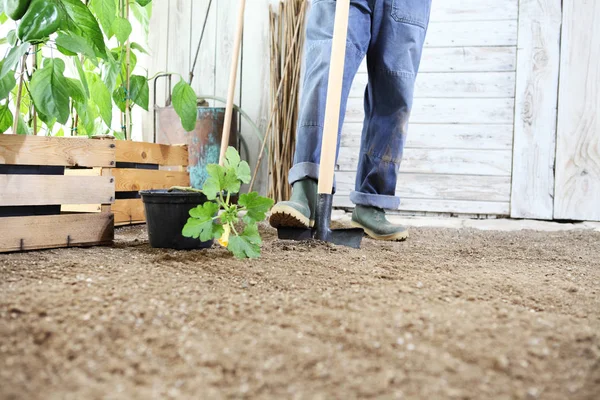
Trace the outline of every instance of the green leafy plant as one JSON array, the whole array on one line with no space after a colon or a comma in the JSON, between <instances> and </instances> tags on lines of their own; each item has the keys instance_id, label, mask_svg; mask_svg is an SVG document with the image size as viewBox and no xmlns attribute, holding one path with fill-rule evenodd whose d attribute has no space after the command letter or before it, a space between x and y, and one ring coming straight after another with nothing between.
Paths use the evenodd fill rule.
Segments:
<instances>
[{"instance_id":1,"label":"green leafy plant","mask_svg":"<svg viewBox=\"0 0 600 400\"><path fill-rule=\"evenodd\" d=\"M149 110L149 78L136 67L138 56L149 52L141 45L132 41L133 23L137 23L147 34L152 8L151 0L0 0L0 24L15 24L0 41L7 50L0 64L0 134L13 127L13 133L28 134L64 135L65 130L73 135L86 136L110 134L122 139L130 137L132 128L131 112L134 107ZM192 130L195 125L196 96L190 86L182 79L173 91L172 98L185 130ZM118 108L122 114L118 129L113 129L113 108Z\"/></svg>"},{"instance_id":2,"label":"green leafy plant","mask_svg":"<svg viewBox=\"0 0 600 400\"><path fill-rule=\"evenodd\" d=\"M262 242L258 229L257 223L263 221L273 205L273 200L260 196L255 192L240 195L237 204L232 204L231 195L239 194L242 183L249 183L251 178L250 167L246 161L241 160L240 155L233 147L229 147L226 153L225 161L223 166L212 164L207 166L208 178L202 190L209 201L191 210L189 219L182 231L183 236L195 238L205 242L215 239L238 258L256 258L260 256L260 246Z\"/></svg>"}]
</instances>

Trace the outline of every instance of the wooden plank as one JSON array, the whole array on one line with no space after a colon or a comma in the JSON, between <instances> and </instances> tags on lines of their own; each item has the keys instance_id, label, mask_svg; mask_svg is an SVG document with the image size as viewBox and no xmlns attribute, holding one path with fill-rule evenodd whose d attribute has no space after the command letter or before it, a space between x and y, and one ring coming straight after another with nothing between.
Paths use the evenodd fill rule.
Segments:
<instances>
[{"instance_id":1,"label":"wooden plank","mask_svg":"<svg viewBox=\"0 0 600 400\"><path fill-rule=\"evenodd\" d=\"M124 200L117 200L112 207L115 219L115 225L119 226L143 223L146 221L145 217L143 201L140 199L126 199Z\"/></svg>"},{"instance_id":2,"label":"wooden plank","mask_svg":"<svg viewBox=\"0 0 600 400\"><path fill-rule=\"evenodd\" d=\"M468 178L463 175L448 175L401 173L398 178L396 195L404 199L408 198L438 200L459 200L508 202L510 198L510 177L486 176L469 176ZM337 188L336 193L343 194L348 194L355 189L356 172L337 172L336 177Z\"/></svg>"},{"instance_id":3,"label":"wooden plank","mask_svg":"<svg viewBox=\"0 0 600 400\"><path fill-rule=\"evenodd\" d=\"M600 220L600 46L597 41L600 36L600 2L587 0L568 0L563 2L564 6L560 76L556 170L556 184L554 218L559 219L588 220Z\"/></svg>"},{"instance_id":4,"label":"wooden plank","mask_svg":"<svg viewBox=\"0 0 600 400\"><path fill-rule=\"evenodd\" d=\"M473 124L513 124L514 116L514 99L488 99L446 98L417 98L414 102L410 120L412 123ZM345 122L362 122L364 119L363 100L358 98L352 98L348 100Z\"/></svg>"},{"instance_id":5,"label":"wooden plank","mask_svg":"<svg viewBox=\"0 0 600 400\"><path fill-rule=\"evenodd\" d=\"M463 149L486 150L512 150L513 125L508 124L491 125L481 124L467 125L463 124L409 124L408 137L405 149L418 148ZM343 125L341 143L342 147L359 148L362 133L363 123L349 122Z\"/></svg>"},{"instance_id":6,"label":"wooden plank","mask_svg":"<svg viewBox=\"0 0 600 400\"><path fill-rule=\"evenodd\" d=\"M428 48L424 50L420 67L420 72L504 72L516 71L516 48L511 46L509 47L463 47L441 48ZM359 72L367 72L366 61L364 61L359 68Z\"/></svg>"},{"instance_id":7,"label":"wooden plank","mask_svg":"<svg viewBox=\"0 0 600 400\"><path fill-rule=\"evenodd\" d=\"M0 186L2 190L0 194L0 206L52 205L71 204L92 204L111 203L114 198L115 185L113 179L108 177L92 176L88 177L82 176L25 175L0 175Z\"/></svg>"},{"instance_id":8,"label":"wooden plank","mask_svg":"<svg viewBox=\"0 0 600 400\"><path fill-rule=\"evenodd\" d=\"M512 20L486 21L431 22L429 26L425 43L425 47L453 47L476 46L515 46L517 42L517 19Z\"/></svg>"},{"instance_id":9,"label":"wooden plank","mask_svg":"<svg viewBox=\"0 0 600 400\"><path fill-rule=\"evenodd\" d=\"M124 192L157 189L167 189L173 186L189 186L190 182L188 172L173 171L155 170L129 169L116 168L112 170L116 185L115 192Z\"/></svg>"},{"instance_id":10,"label":"wooden plank","mask_svg":"<svg viewBox=\"0 0 600 400\"><path fill-rule=\"evenodd\" d=\"M97 213L102 211L102 204L63 204L61 207L61 212L65 212L90 213ZM102 176L103 168L79 169L74 169L66 168L64 174L64 175L69 176ZM106 168L103 170L111 170ZM114 191L113 196L114 198Z\"/></svg>"},{"instance_id":11,"label":"wooden plank","mask_svg":"<svg viewBox=\"0 0 600 400\"><path fill-rule=\"evenodd\" d=\"M513 164L513 183L511 205L511 217L518 218L553 219L554 174L556 125L560 55L561 3L554 0L521 0L520 5L517 83L517 92L515 110L514 151Z\"/></svg>"},{"instance_id":12,"label":"wooden plank","mask_svg":"<svg viewBox=\"0 0 600 400\"><path fill-rule=\"evenodd\" d=\"M191 65L191 56L190 52L191 44L193 16L192 11L192 0L170 0L170 8L168 16L168 48L167 71L178 73L187 81ZM182 78L178 76L173 76L173 86Z\"/></svg>"},{"instance_id":13,"label":"wooden plank","mask_svg":"<svg viewBox=\"0 0 600 400\"><path fill-rule=\"evenodd\" d=\"M515 72L476 72L474 73L422 73L418 75L416 83L415 94L416 98L430 97L447 98L510 98L515 96ZM358 73L355 78L350 93L351 98L363 98L368 79L368 73Z\"/></svg>"},{"instance_id":14,"label":"wooden plank","mask_svg":"<svg viewBox=\"0 0 600 400\"><path fill-rule=\"evenodd\" d=\"M463 214L492 215L505 216L509 214L509 202L494 202L445 200L441 199L436 200L426 199L403 199L398 210L406 212L433 212ZM347 195L334 195L334 206L341 208L354 208L354 204L350 202Z\"/></svg>"},{"instance_id":15,"label":"wooden plank","mask_svg":"<svg viewBox=\"0 0 600 400\"><path fill-rule=\"evenodd\" d=\"M39 136L9 135L10 134L0 135L0 164L19 165L43 165L66 166L99 167L113 167L115 160L114 140L91 140L79 138L63 138Z\"/></svg>"},{"instance_id":16,"label":"wooden plank","mask_svg":"<svg viewBox=\"0 0 600 400\"><path fill-rule=\"evenodd\" d=\"M511 176L511 158L512 152L508 150L482 150L444 149L412 149L404 153L401 170L408 173L448 174L504 176ZM358 149L341 148L337 165L338 171L356 171L358 162Z\"/></svg>"},{"instance_id":17,"label":"wooden plank","mask_svg":"<svg viewBox=\"0 0 600 400\"><path fill-rule=\"evenodd\" d=\"M456 21L509 20L516 20L518 15L518 0L444 0L442 1L434 1L432 6L431 21Z\"/></svg>"},{"instance_id":18,"label":"wooden plank","mask_svg":"<svg viewBox=\"0 0 600 400\"><path fill-rule=\"evenodd\" d=\"M5 252L78 246L107 245L112 243L114 236L113 216L109 214L82 214L4 218L0 219L1 232L0 237L0 252Z\"/></svg>"},{"instance_id":19,"label":"wooden plank","mask_svg":"<svg viewBox=\"0 0 600 400\"><path fill-rule=\"evenodd\" d=\"M166 145L142 142L122 141L116 141L116 162L124 162L150 164L155 164L167 166L188 166L188 153L187 146L183 145Z\"/></svg>"},{"instance_id":20,"label":"wooden plank","mask_svg":"<svg viewBox=\"0 0 600 400\"><path fill-rule=\"evenodd\" d=\"M238 5L238 0L218 0L212 4L216 6L217 20L217 26L216 30L217 34L216 49L216 59L215 94L226 99L228 91L230 68L233 55L232 54L236 28L236 12ZM241 71L241 67L244 63L242 56L238 66L238 76L236 80L236 88L234 102L236 104L240 104L242 82ZM242 55L245 49L241 48ZM247 9L252 8L248 4Z\"/></svg>"}]
</instances>

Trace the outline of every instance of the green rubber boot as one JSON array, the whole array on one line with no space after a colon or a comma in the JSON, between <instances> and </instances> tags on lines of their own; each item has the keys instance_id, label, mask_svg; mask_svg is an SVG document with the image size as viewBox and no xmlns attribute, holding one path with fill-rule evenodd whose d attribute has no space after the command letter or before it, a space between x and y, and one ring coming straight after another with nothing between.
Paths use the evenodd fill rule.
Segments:
<instances>
[{"instance_id":1,"label":"green rubber boot","mask_svg":"<svg viewBox=\"0 0 600 400\"><path fill-rule=\"evenodd\" d=\"M290 200L277 203L272 209L269 221L272 227L277 228L283 227L304 228L312 228L314 224L318 185L315 180L309 178L294 183L292 187L292 194Z\"/></svg>"},{"instance_id":2,"label":"green rubber boot","mask_svg":"<svg viewBox=\"0 0 600 400\"><path fill-rule=\"evenodd\" d=\"M369 206L357 205L352 216L352 225L355 227L362 228L368 236L376 240L393 241L403 241L407 239L409 235L408 230L404 227L400 225L394 224L388 221L384 210L374 207Z\"/></svg>"}]
</instances>

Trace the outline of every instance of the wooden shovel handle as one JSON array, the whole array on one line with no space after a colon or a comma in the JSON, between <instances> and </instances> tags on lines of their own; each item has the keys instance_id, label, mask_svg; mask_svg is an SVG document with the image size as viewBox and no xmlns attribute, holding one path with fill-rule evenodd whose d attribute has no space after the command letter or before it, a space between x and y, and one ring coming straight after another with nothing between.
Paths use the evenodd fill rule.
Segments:
<instances>
[{"instance_id":1,"label":"wooden shovel handle","mask_svg":"<svg viewBox=\"0 0 600 400\"><path fill-rule=\"evenodd\" d=\"M331 56L324 125L322 139L318 189L318 194L331 194L333 186L336 151L338 136L344 70L347 34L348 27L350 0L337 0L336 7Z\"/></svg>"},{"instance_id":2,"label":"wooden shovel handle","mask_svg":"<svg viewBox=\"0 0 600 400\"><path fill-rule=\"evenodd\" d=\"M230 134L233 110L233 105L235 93L239 56L243 31L245 8L246 0L240 0L238 11L238 15L236 33L233 49L228 90L228 94L222 134L222 139L220 153L219 164L223 165L225 160L225 156L229 143Z\"/></svg>"}]
</instances>

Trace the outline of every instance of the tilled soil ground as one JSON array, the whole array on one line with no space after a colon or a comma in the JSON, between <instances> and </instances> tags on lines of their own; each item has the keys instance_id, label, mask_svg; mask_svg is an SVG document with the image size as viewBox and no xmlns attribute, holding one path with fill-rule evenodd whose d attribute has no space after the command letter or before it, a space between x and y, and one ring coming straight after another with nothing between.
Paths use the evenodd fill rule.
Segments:
<instances>
[{"instance_id":1,"label":"tilled soil ground","mask_svg":"<svg viewBox=\"0 0 600 400\"><path fill-rule=\"evenodd\" d=\"M382 243L366 240L362 251L317 244L276 241L273 231L266 227L262 259L250 261L233 260L223 249L187 252L150 249L142 226L119 231L115 247L57 250L0 256L0 399L88 399L239 398L350 399L354 398L465 399L600 399L600 233L587 232L546 233L534 232L505 233L464 230L415 229L406 243Z\"/></svg>"}]
</instances>

